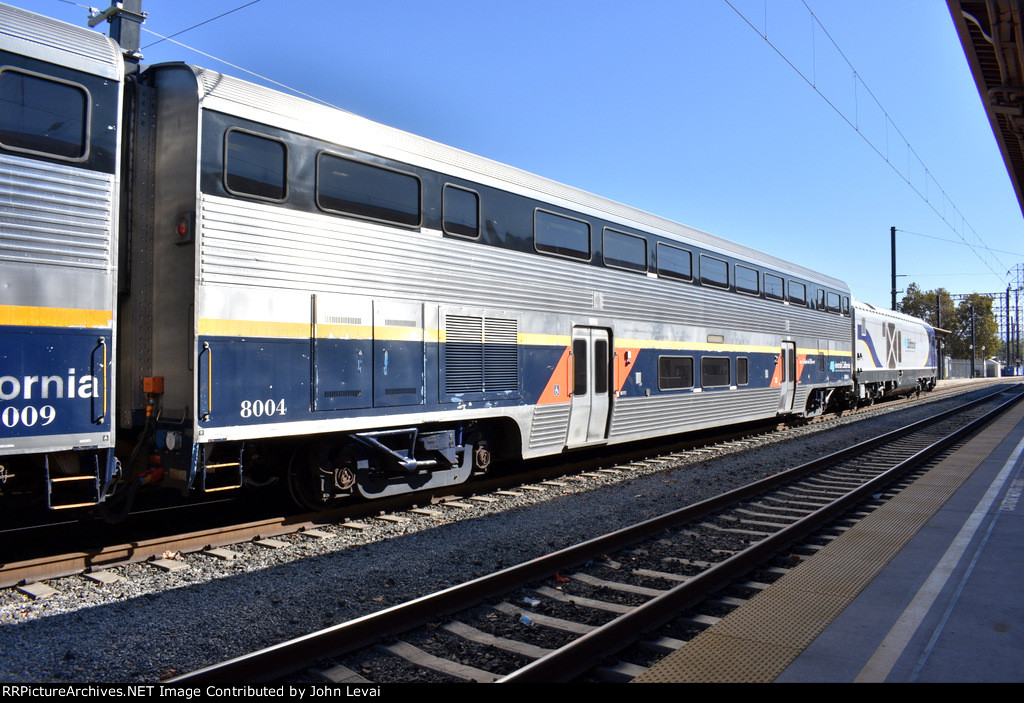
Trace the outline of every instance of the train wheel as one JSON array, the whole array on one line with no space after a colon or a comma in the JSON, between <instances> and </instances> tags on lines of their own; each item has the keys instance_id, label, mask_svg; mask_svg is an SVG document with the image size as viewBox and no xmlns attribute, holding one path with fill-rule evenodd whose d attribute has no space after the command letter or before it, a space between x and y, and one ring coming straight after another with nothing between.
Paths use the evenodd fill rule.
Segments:
<instances>
[{"instance_id":1,"label":"train wheel","mask_svg":"<svg viewBox=\"0 0 1024 703\"><path fill-rule=\"evenodd\" d=\"M342 498L349 496L355 484L356 459L351 448L325 443L310 451L299 449L294 452L289 463L287 482L290 494L294 502L306 509L316 511L330 509Z\"/></svg>"}]
</instances>

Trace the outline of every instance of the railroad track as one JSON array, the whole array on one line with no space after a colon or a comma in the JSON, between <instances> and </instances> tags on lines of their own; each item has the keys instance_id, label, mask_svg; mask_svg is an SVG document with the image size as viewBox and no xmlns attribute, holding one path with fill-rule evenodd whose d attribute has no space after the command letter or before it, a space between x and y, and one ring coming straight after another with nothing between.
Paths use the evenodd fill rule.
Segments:
<instances>
[{"instance_id":1,"label":"railroad track","mask_svg":"<svg viewBox=\"0 0 1024 703\"><path fill-rule=\"evenodd\" d=\"M746 576L758 569L769 579L777 570L769 560L812 535L871 500L878 500L890 487L1018 401L1021 395L1000 392L709 500L473 581L174 679L175 683L275 680L291 676L304 681L314 665L327 680L357 684L425 681L553 682L592 676L631 678L676 643L672 634L652 637L648 633L669 623L674 632L701 627L711 616L690 611L706 601L726 610L736 604L730 598L709 601L709 596L737 582L754 591L764 586L759 577L752 581ZM638 643L657 653L642 661L616 661L617 653ZM600 675L591 671L601 661Z\"/></svg>"},{"instance_id":2,"label":"railroad track","mask_svg":"<svg viewBox=\"0 0 1024 703\"><path fill-rule=\"evenodd\" d=\"M615 465L655 470L685 461L754 448L767 441L781 441L805 432L819 432L838 422L890 412L902 403L927 402L977 386L970 384L933 391L919 401L908 399L863 408L840 416L827 416L808 424L779 430L776 424L742 427L720 433L715 437L688 438L667 446L658 444L615 451L610 457L606 451L578 461L568 468L553 461L541 462L539 468L447 489L436 495L402 496L394 499L342 506L338 509L315 514L277 515L183 533L171 533L155 537L124 536L101 546L56 553L41 553L25 558L0 560L0 588L31 584L76 574L100 571L116 566L156 560L166 553L180 554L226 547L260 538L273 538L314 530L320 526L405 510L411 506L464 499L472 493L484 494L561 477L568 473L582 474ZM41 543L30 528L0 532L19 545ZM74 522L66 522L48 529L66 530L76 526L76 537L84 533ZM65 545L70 539L61 531L52 541ZM177 510L206 509L210 506L196 505ZM149 530L144 526L139 534L146 534ZM106 533L115 532L105 525Z\"/></svg>"}]
</instances>

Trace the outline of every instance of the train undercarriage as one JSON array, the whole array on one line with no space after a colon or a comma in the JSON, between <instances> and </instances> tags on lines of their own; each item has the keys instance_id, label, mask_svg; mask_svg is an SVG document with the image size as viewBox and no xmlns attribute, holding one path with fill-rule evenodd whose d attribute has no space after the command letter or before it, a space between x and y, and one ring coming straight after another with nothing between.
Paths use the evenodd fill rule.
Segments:
<instances>
[{"instance_id":1,"label":"train undercarriage","mask_svg":"<svg viewBox=\"0 0 1024 703\"><path fill-rule=\"evenodd\" d=\"M0 496L26 504L35 503L49 510L90 509L112 523L126 517L140 494L153 489L170 489L184 496L209 495L246 488L259 488L273 484L285 485L293 502L305 510L329 509L345 499L373 499L458 484L489 471L496 441L504 445L508 454L518 446L509 426L471 422L447 426L394 428L338 434L194 444L178 430L147 428L131 446L121 447L124 464L114 458L114 450L87 450L0 458Z\"/></svg>"}]
</instances>

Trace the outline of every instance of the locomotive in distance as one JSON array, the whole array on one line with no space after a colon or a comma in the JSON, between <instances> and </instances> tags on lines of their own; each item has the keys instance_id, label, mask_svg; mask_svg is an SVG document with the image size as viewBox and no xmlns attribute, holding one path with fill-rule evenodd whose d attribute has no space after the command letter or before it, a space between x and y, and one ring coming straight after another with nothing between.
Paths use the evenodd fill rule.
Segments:
<instances>
[{"instance_id":1,"label":"locomotive in distance","mask_svg":"<svg viewBox=\"0 0 1024 703\"><path fill-rule=\"evenodd\" d=\"M192 495L277 482L303 507L321 508L353 495L371 498L461 483L503 457L531 457L771 418L796 419L872 401L886 394L931 389L936 379L934 330L920 320L855 302L843 281L674 222L340 111L194 66L174 62L126 71L118 45L97 33L0 4L0 416L0 488L5 496L40 496L51 509L125 506L142 487L164 487Z\"/></svg>"}]
</instances>

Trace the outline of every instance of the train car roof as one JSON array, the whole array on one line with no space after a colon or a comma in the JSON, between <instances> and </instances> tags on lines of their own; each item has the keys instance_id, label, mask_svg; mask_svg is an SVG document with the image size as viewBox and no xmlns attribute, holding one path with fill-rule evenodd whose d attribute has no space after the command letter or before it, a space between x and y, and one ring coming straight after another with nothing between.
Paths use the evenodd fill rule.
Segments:
<instances>
[{"instance_id":1,"label":"train car roof","mask_svg":"<svg viewBox=\"0 0 1024 703\"><path fill-rule=\"evenodd\" d=\"M116 81L123 80L124 69L120 48L113 40L93 30L79 27L7 5L0 4L0 45L4 50Z\"/></svg>"},{"instance_id":2,"label":"train car roof","mask_svg":"<svg viewBox=\"0 0 1024 703\"><path fill-rule=\"evenodd\" d=\"M845 292L849 291L848 286L840 280L716 236L543 177L360 117L352 113L199 67L188 66L198 77L201 107L235 116L364 151L371 145L373 153L413 165L441 171L479 183L549 201L562 207L630 225L638 229L761 265L766 268ZM181 68L184 64L159 64L146 69L155 70L173 66Z\"/></svg>"},{"instance_id":3,"label":"train car roof","mask_svg":"<svg viewBox=\"0 0 1024 703\"><path fill-rule=\"evenodd\" d=\"M947 332L936 328L932 328L930 324L919 318L886 308L881 308L865 302L854 299L853 302L854 309L869 312L883 317L887 317L900 320L906 322L921 325L932 329L937 332Z\"/></svg>"}]
</instances>

